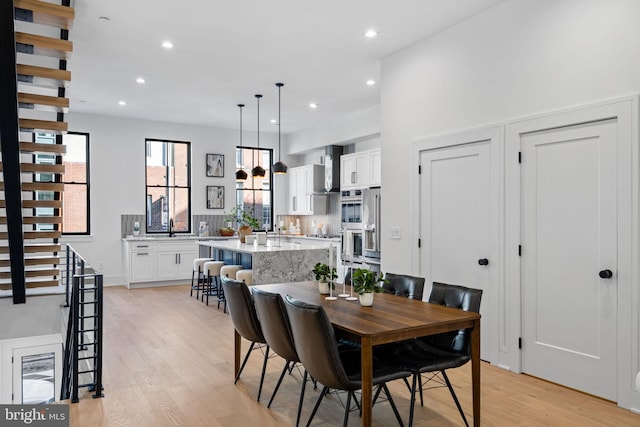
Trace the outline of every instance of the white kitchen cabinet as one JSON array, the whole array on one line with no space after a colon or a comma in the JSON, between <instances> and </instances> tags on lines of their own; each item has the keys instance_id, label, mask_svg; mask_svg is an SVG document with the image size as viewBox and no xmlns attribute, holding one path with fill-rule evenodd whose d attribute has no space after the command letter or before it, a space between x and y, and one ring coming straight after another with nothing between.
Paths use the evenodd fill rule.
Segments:
<instances>
[{"instance_id":1,"label":"white kitchen cabinet","mask_svg":"<svg viewBox=\"0 0 640 427\"><path fill-rule=\"evenodd\" d=\"M377 187L381 186L381 149L380 149L370 151L370 187Z\"/></svg>"},{"instance_id":2,"label":"white kitchen cabinet","mask_svg":"<svg viewBox=\"0 0 640 427\"><path fill-rule=\"evenodd\" d=\"M129 255L129 282L141 282L154 280L156 276L156 246L155 242L146 243L132 243Z\"/></svg>"},{"instance_id":3,"label":"white kitchen cabinet","mask_svg":"<svg viewBox=\"0 0 640 427\"><path fill-rule=\"evenodd\" d=\"M125 274L127 275L127 285L131 288L138 284L144 286L152 286L164 284L173 284L177 281L183 281L190 280L193 262L197 255L197 241L191 239L177 240L166 238L168 239L132 241L124 241Z\"/></svg>"},{"instance_id":4,"label":"white kitchen cabinet","mask_svg":"<svg viewBox=\"0 0 640 427\"><path fill-rule=\"evenodd\" d=\"M289 178L289 205L288 214L293 215L319 215L326 214L326 197L315 193L323 190L324 184L324 168L320 165L307 165L298 167L290 168L288 172Z\"/></svg>"},{"instance_id":5,"label":"white kitchen cabinet","mask_svg":"<svg viewBox=\"0 0 640 427\"><path fill-rule=\"evenodd\" d=\"M370 185L370 153L366 151L341 156L341 190L357 189L368 188Z\"/></svg>"},{"instance_id":6,"label":"white kitchen cabinet","mask_svg":"<svg viewBox=\"0 0 640 427\"><path fill-rule=\"evenodd\" d=\"M190 279L193 266L193 261L196 256L196 246L194 242L190 241L184 241L182 242L171 242L167 243L161 242L158 243L157 261L157 280L167 280Z\"/></svg>"}]
</instances>

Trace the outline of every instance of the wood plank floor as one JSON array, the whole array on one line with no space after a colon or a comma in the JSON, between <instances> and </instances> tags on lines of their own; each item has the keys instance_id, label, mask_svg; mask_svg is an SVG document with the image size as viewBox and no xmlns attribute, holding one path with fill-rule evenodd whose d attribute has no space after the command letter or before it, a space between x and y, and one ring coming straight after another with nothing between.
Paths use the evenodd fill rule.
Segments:
<instances>
[{"instance_id":1,"label":"wood plank floor","mask_svg":"<svg viewBox=\"0 0 640 427\"><path fill-rule=\"evenodd\" d=\"M239 382L233 385L233 329L228 315L217 309L215 304L207 306L189 296L188 285L131 290L121 287L105 288L104 375L104 398L94 400L83 388L80 403L70 405L71 426L83 427L102 426L224 426L233 427L294 426L301 376L297 371L286 377L271 409L265 408L283 364L279 357L270 358L261 403L256 402L258 383L262 356L258 353L253 355ZM482 363L482 424L486 426L617 426L640 426L640 415L618 408L615 404L524 375L516 374ZM464 426L447 389L435 389L425 392L425 407L417 405L414 426ZM314 426L341 426L343 410L337 396L323 402L313 422ZM467 416L471 420L470 370L467 366L450 372L450 376ZM408 419L409 394L403 383L399 381L389 385L405 423ZM374 426L397 426L388 403L382 403L374 406ZM308 387L302 419L304 425L319 392ZM354 411L348 425L356 427L361 421Z\"/></svg>"}]
</instances>

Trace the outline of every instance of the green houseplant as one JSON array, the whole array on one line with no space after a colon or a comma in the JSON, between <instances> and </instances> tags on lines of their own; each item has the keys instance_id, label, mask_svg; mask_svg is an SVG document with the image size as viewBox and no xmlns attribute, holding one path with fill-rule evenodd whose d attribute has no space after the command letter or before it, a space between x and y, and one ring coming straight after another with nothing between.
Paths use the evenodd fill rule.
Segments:
<instances>
[{"instance_id":1,"label":"green houseplant","mask_svg":"<svg viewBox=\"0 0 640 427\"><path fill-rule=\"evenodd\" d=\"M315 278L318 282L319 288L319 292L322 294L326 294L330 293L329 285L331 289L335 289L335 284L333 283L333 279L337 278L336 268L330 268L327 264L321 263L317 263L312 270L312 272L315 276Z\"/></svg>"},{"instance_id":2,"label":"green houseplant","mask_svg":"<svg viewBox=\"0 0 640 427\"><path fill-rule=\"evenodd\" d=\"M224 221L226 222L227 226L220 229L220 235L233 235L233 231L235 231L232 227L234 220L238 226L238 235L242 243L244 243L246 235L251 234L255 230L260 229L260 224L257 218L253 216L253 212L242 208L234 207L225 217Z\"/></svg>"},{"instance_id":3,"label":"green houseplant","mask_svg":"<svg viewBox=\"0 0 640 427\"><path fill-rule=\"evenodd\" d=\"M360 268L353 271L352 278L353 288L355 292L359 294L360 305L369 306L373 304L373 294L378 293L383 291L383 289L380 285L380 283L389 283L384 277L384 273L380 272L380 273L375 272L365 269Z\"/></svg>"}]
</instances>

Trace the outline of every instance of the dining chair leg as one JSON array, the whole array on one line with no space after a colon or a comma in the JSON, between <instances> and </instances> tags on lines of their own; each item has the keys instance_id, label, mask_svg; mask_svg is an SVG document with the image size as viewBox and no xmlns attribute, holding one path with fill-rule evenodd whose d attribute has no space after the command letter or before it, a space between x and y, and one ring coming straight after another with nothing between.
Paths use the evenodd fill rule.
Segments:
<instances>
[{"instance_id":1,"label":"dining chair leg","mask_svg":"<svg viewBox=\"0 0 640 427\"><path fill-rule=\"evenodd\" d=\"M252 342L246 354L242 364L238 372L234 381L234 385L238 380L239 379L242 372L254 347L256 342Z\"/></svg>"},{"instance_id":2,"label":"dining chair leg","mask_svg":"<svg viewBox=\"0 0 640 427\"><path fill-rule=\"evenodd\" d=\"M423 408L424 405L423 394L423 381L422 374L418 374L419 388L420 400L420 404Z\"/></svg>"},{"instance_id":3,"label":"dining chair leg","mask_svg":"<svg viewBox=\"0 0 640 427\"><path fill-rule=\"evenodd\" d=\"M345 411L343 419L343 427L347 427L348 425L348 421L350 409L351 398L353 394L353 392L348 390L347 395L347 399L345 405Z\"/></svg>"},{"instance_id":4,"label":"dining chair leg","mask_svg":"<svg viewBox=\"0 0 640 427\"><path fill-rule=\"evenodd\" d=\"M289 369L291 362L292 361L287 361L286 364L283 369L275 387L271 397L267 406L269 409L274 399L279 388L284 377L284 376Z\"/></svg>"},{"instance_id":5,"label":"dining chair leg","mask_svg":"<svg viewBox=\"0 0 640 427\"><path fill-rule=\"evenodd\" d=\"M296 427L300 426L299 425L300 417L304 399L306 384L308 377L308 373L305 369L304 373L301 388L298 407L297 412L296 423Z\"/></svg>"},{"instance_id":6,"label":"dining chair leg","mask_svg":"<svg viewBox=\"0 0 640 427\"><path fill-rule=\"evenodd\" d=\"M403 379L404 383L405 383L409 392L411 392L411 386L409 382L406 377L404 378Z\"/></svg>"},{"instance_id":7,"label":"dining chair leg","mask_svg":"<svg viewBox=\"0 0 640 427\"><path fill-rule=\"evenodd\" d=\"M469 427L469 425L465 415L457 397L449 380L444 370L440 372L442 373L444 379L458 409L465 423L466 427Z\"/></svg>"},{"instance_id":8,"label":"dining chair leg","mask_svg":"<svg viewBox=\"0 0 640 427\"><path fill-rule=\"evenodd\" d=\"M269 352L269 346L267 345L266 347L263 364L258 394L257 399L258 403L260 401L261 393L263 385L265 375Z\"/></svg>"},{"instance_id":9,"label":"dining chair leg","mask_svg":"<svg viewBox=\"0 0 640 427\"><path fill-rule=\"evenodd\" d=\"M309 427L315 415L322 400L328 392L330 387L324 386L318 398L307 423L305 427Z\"/></svg>"},{"instance_id":10,"label":"dining chair leg","mask_svg":"<svg viewBox=\"0 0 640 427\"><path fill-rule=\"evenodd\" d=\"M398 420L400 427L404 427L404 425L402 419L393 399L391 394L386 384L387 383L383 384L382 385L381 389L383 389L385 393L395 415L397 420Z\"/></svg>"},{"instance_id":11,"label":"dining chair leg","mask_svg":"<svg viewBox=\"0 0 640 427\"><path fill-rule=\"evenodd\" d=\"M412 384L410 402L409 420L408 427L412 427L414 413L415 405L415 397L417 385L418 378L421 374L414 374L412 377Z\"/></svg>"}]
</instances>

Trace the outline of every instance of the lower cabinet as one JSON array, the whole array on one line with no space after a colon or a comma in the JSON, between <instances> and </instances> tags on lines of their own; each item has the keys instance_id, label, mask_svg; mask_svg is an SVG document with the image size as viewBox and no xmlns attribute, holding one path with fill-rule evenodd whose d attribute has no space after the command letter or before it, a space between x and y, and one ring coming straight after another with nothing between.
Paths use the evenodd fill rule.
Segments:
<instances>
[{"instance_id":1,"label":"lower cabinet","mask_svg":"<svg viewBox=\"0 0 640 427\"><path fill-rule=\"evenodd\" d=\"M127 285L134 288L136 283L145 286L151 286L163 284L171 284L161 282L184 281L190 280L192 271L193 261L197 255L197 241L192 240L172 241L125 241L124 241L127 281Z\"/></svg>"}]
</instances>

